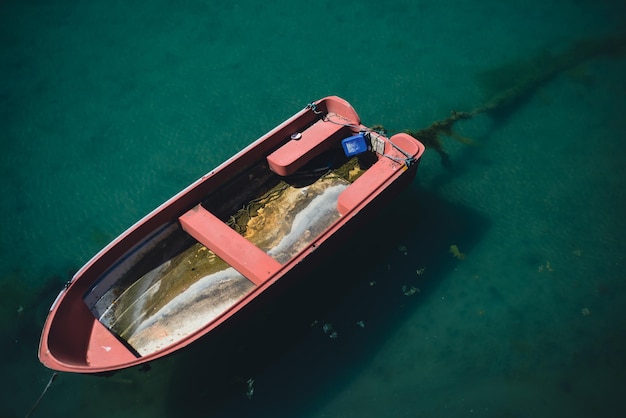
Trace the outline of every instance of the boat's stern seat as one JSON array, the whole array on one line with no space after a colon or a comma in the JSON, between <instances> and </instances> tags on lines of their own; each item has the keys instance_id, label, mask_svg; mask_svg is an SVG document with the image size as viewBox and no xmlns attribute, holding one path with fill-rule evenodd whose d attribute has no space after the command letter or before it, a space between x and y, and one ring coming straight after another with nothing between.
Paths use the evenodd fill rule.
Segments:
<instances>
[{"instance_id":1,"label":"boat's stern seat","mask_svg":"<svg viewBox=\"0 0 626 418\"><path fill-rule=\"evenodd\" d=\"M379 155L379 159L338 196L337 209L341 215L345 215L364 203L396 175L399 170L405 170L409 167L401 161L408 157L399 151L390 144L392 143L412 157L417 158L424 150L423 146L408 134L400 133L390 137L390 142L385 142L384 155L397 159L395 160Z\"/></svg>"},{"instance_id":2,"label":"boat's stern seat","mask_svg":"<svg viewBox=\"0 0 626 418\"><path fill-rule=\"evenodd\" d=\"M289 176L314 158L338 143L338 140L351 134L351 130L346 125L328 120L324 119L320 119L302 132L293 134L291 139L279 148L267 156L267 161L271 170L277 174L283 176Z\"/></svg>"}]
</instances>

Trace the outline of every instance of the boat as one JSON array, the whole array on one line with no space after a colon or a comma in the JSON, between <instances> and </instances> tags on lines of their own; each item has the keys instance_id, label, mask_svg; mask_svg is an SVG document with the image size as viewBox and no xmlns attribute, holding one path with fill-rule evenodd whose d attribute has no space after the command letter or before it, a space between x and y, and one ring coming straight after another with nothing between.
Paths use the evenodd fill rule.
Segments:
<instances>
[{"instance_id":1,"label":"boat","mask_svg":"<svg viewBox=\"0 0 626 418\"><path fill-rule=\"evenodd\" d=\"M337 249L379 209L413 180L424 149L423 144L404 132L391 136L363 125L353 107L341 97L329 96L313 102L169 199L115 239L78 270L60 292L51 307L43 328L38 355L45 367L61 372L104 374L147 363L171 354L227 324L244 308L278 283L296 280Z\"/></svg>"}]
</instances>

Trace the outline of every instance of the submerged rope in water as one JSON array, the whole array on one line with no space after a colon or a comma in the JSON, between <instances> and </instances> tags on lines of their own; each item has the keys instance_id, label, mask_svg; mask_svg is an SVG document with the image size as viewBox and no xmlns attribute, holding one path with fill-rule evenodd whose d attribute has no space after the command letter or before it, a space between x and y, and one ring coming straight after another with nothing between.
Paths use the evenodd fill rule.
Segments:
<instances>
[{"instance_id":1,"label":"submerged rope in water","mask_svg":"<svg viewBox=\"0 0 626 418\"><path fill-rule=\"evenodd\" d=\"M50 378L47 384L39 397L33 405L30 410L26 415L27 416L24 417L29 418L38 406L53 382L57 376L58 376L59 372L54 372Z\"/></svg>"},{"instance_id":2,"label":"submerged rope in water","mask_svg":"<svg viewBox=\"0 0 626 418\"><path fill-rule=\"evenodd\" d=\"M444 135L463 143L469 144L473 141L454 132L453 127L457 121L470 119L479 114L493 114L507 108L512 108L518 105L531 95L540 87L553 79L560 74L582 63L599 56L622 56L626 51L626 34L621 35L598 39L581 40L573 44L563 52L549 56L542 55L530 60L526 66L530 71L526 74L512 79L508 85L492 96L481 105L468 112L453 111L447 118L436 121L426 128L415 130L409 130L405 132L419 139L428 148L432 149L438 153L444 166L451 166L450 156L445 152L440 136Z\"/></svg>"}]
</instances>

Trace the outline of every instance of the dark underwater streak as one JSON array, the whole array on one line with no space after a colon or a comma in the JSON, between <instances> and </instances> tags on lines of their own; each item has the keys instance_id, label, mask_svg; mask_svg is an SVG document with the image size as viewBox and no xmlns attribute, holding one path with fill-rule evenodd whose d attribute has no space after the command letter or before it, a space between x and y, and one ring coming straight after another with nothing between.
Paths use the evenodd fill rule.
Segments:
<instances>
[{"instance_id":1,"label":"dark underwater streak","mask_svg":"<svg viewBox=\"0 0 626 418\"><path fill-rule=\"evenodd\" d=\"M440 156L442 164L446 167L451 167L451 161L444 149L439 135L445 135L464 143L471 143L471 141L455 133L452 128L457 121L468 119L483 113L495 116L499 113L510 113L532 96L537 89L551 81L562 73L584 62L600 56L612 56L623 54L626 50L626 35L593 40L582 40L575 43L562 53L551 57L543 55L530 60L527 68L535 68L536 72L531 72L520 78L514 79L511 86L494 95L480 106L469 112L452 111L450 116L444 119L436 121L426 128L414 131L406 130L405 132L419 139L428 148L434 149Z\"/></svg>"}]
</instances>

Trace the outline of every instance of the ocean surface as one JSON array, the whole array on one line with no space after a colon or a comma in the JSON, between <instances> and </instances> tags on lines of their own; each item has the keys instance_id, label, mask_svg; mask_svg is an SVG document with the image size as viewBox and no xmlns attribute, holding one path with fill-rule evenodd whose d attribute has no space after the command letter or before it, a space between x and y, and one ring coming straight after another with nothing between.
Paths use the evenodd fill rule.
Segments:
<instances>
[{"instance_id":1,"label":"ocean surface","mask_svg":"<svg viewBox=\"0 0 626 418\"><path fill-rule=\"evenodd\" d=\"M626 3L616 0L511 0L317 1L7 0L0 2L0 354L0 417L25 417L164 417L621 417L626 415L626 34ZM39 337L48 309L63 284L101 248L153 208L312 101L328 95L342 96L355 107L365 125L381 124L390 132L425 129L456 111L470 111L493 102L496 108L459 123L425 152L416 181L327 263L311 274L308 285L272 305L253 329L197 344L142 371L133 368L108 377L59 374L32 411L53 374L36 359ZM324 333L324 325L330 325L337 334Z\"/></svg>"}]
</instances>

